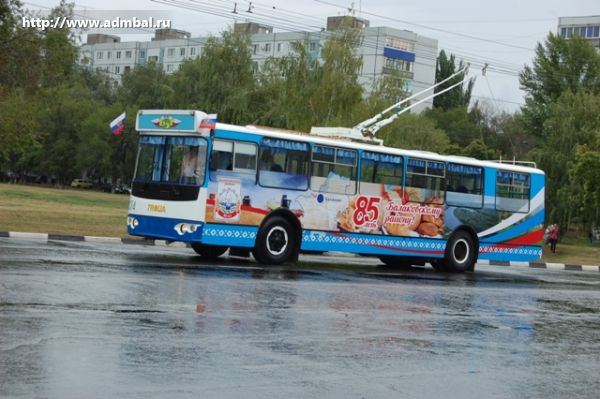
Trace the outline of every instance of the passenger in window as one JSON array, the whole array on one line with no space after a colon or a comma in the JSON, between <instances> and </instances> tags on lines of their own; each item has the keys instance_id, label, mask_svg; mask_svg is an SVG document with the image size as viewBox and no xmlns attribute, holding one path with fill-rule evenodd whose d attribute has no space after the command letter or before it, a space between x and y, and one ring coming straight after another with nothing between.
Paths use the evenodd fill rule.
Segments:
<instances>
[{"instance_id":1,"label":"passenger in window","mask_svg":"<svg viewBox=\"0 0 600 399\"><path fill-rule=\"evenodd\" d=\"M197 168L198 162L198 147L187 147L187 152L184 156L182 160L182 171L181 182L188 184L196 184L196 177L198 174Z\"/></svg>"},{"instance_id":2,"label":"passenger in window","mask_svg":"<svg viewBox=\"0 0 600 399\"><path fill-rule=\"evenodd\" d=\"M468 193L468 189L463 185L460 185L456 190L456 192L461 193Z\"/></svg>"},{"instance_id":3,"label":"passenger in window","mask_svg":"<svg viewBox=\"0 0 600 399\"><path fill-rule=\"evenodd\" d=\"M279 164L275 163L273 154L272 154L270 148L269 150L268 148L263 150L261 158L261 164L262 162L261 169L264 170L268 170L272 172L284 172L283 168Z\"/></svg>"}]
</instances>

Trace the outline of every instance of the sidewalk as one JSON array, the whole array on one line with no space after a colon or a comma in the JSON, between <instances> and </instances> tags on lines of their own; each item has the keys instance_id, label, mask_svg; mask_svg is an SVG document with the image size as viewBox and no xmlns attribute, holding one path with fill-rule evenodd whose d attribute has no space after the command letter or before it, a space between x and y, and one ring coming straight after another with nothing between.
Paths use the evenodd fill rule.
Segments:
<instances>
[{"instance_id":1,"label":"sidewalk","mask_svg":"<svg viewBox=\"0 0 600 399\"><path fill-rule=\"evenodd\" d=\"M141 239L135 238L104 237L92 236L79 236L41 233L11 232L6 232L0 231L0 237L35 240L46 242L52 241L91 242L107 244L138 245L180 248L191 248L190 244L179 242L168 242L164 240ZM596 265L566 264L560 263L552 263L539 261L533 262L509 262L480 260L476 264L506 267L514 267L555 270L600 272L600 266ZM337 252L325 252L323 256L342 257L356 257L359 255Z\"/></svg>"}]
</instances>

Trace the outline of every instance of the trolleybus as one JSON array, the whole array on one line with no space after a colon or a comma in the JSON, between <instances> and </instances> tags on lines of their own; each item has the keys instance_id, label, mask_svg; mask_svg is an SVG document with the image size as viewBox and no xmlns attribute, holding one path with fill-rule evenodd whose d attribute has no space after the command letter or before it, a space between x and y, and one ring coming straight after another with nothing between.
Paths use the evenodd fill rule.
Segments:
<instances>
[{"instance_id":1,"label":"trolleybus","mask_svg":"<svg viewBox=\"0 0 600 399\"><path fill-rule=\"evenodd\" d=\"M197 110L140 110L135 121L139 134L139 147L127 221L129 235L188 243L203 258L216 258L230 249L230 254L251 255L260 263L275 264L296 260L300 251L338 251L377 256L387 265L422 264L429 261L437 270L453 272L472 270L477 260L530 261L540 258L542 251L545 175L534 167L394 148L269 128L218 123L205 113Z\"/></svg>"}]
</instances>

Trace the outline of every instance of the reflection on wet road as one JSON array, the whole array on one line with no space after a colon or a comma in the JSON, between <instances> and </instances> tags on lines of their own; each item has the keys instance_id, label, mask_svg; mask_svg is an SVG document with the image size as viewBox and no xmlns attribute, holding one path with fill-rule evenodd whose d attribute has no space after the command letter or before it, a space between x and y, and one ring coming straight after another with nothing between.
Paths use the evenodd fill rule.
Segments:
<instances>
[{"instance_id":1,"label":"reflection on wet road","mask_svg":"<svg viewBox=\"0 0 600 399\"><path fill-rule=\"evenodd\" d=\"M62 398L99 397L169 397L244 398L297 397L374 398L413 397L417 398L596 397L600 387L597 375L600 365L600 275L595 273L480 267L474 275L435 274L431 268L402 272L383 267L370 258L306 257L302 264L269 269L248 261L231 259L209 264L200 261L188 250L52 242L48 244L0 238L0 397L39 397Z\"/></svg>"}]
</instances>

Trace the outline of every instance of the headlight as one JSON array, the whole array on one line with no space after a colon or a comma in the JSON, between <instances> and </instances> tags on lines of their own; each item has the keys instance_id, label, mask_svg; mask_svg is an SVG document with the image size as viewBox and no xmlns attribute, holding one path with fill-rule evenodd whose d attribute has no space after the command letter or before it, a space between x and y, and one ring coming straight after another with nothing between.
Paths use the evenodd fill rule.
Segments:
<instances>
[{"instance_id":1,"label":"headlight","mask_svg":"<svg viewBox=\"0 0 600 399\"><path fill-rule=\"evenodd\" d=\"M134 217L128 216L127 219L127 224L131 229L135 229L139 224L138 220Z\"/></svg>"},{"instance_id":2,"label":"headlight","mask_svg":"<svg viewBox=\"0 0 600 399\"><path fill-rule=\"evenodd\" d=\"M180 223L176 225L175 224L174 228L176 232L180 235L183 235L187 233L193 233L197 231L199 225L195 224L184 223Z\"/></svg>"}]
</instances>

